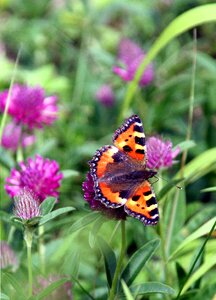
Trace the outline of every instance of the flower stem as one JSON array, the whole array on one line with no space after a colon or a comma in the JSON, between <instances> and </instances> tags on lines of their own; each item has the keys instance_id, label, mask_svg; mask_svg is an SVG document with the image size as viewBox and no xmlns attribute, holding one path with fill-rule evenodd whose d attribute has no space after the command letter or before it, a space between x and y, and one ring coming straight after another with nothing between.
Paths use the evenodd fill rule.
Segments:
<instances>
[{"instance_id":1,"label":"flower stem","mask_svg":"<svg viewBox=\"0 0 216 300\"><path fill-rule=\"evenodd\" d=\"M43 226L39 226L39 246L38 244L39 250L38 248L40 260L41 271L44 275L45 273L45 253L44 238L43 239L44 231L44 226L42 225Z\"/></svg>"},{"instance_id":2,"label":"flower stem","mask_svg":"<svg viewBox=\"0 0 216 300\"><path fill-rule=\"evenodd\" d=\"M32 247L32 231L27 226L25 229L24 235L24 239L26 243L27 249L27 255L28 271L29 289L28 296L31 297L32 295L33 275L32 277L32 255L31 251Z\"/></svg>"},{"instance_id":3,"label":"flower stem","mask_svg":"<svg viewBox=\"0 0 216 300\"><path fill-rule=\"evenodd\" d=\"M114 276L112 283L112 285L109 296L109 300L114 300L115 298L116 293L116 289L120 273L122 265L122 264L125 254L126 237L125 230L125 221L122 220L121 223L121 249L119 258L117 264Z\"/></svg>"}]
</instances>

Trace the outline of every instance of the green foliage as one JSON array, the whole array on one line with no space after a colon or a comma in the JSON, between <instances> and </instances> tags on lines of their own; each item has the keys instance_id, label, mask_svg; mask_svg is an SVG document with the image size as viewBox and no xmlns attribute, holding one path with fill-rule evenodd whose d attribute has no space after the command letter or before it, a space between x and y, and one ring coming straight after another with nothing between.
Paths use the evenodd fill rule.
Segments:
<instances>
[{"instance_id":1,"label":"green foliage","mask_svg":"<svg viewBox=\"0 0 216 300\"><path fill-rule=\"evenodd\" d=\"M1 197L0 226L1 238L6 239L18 258L19 265L15 272L10 268L3 269L0 299L33 300L50 299L68 283L72 283L72 292L75 299L112 299L111 289L116 276L116 299L133 299L140 298L153 300L162 299L213 299L216 285L215 271L216 263L215 251L216 245L213 229L215 225L216 155L215 141L216 87L215 34L216 4L200 0L192 1L131 1L127 0L91 1L72 1L65 3L61 1L0 1L0 17L4 22L0 29L0 86L2 92L14 82L42 86L48 95L58 95L58 119L53 125L35 130L36 143L17 152L0 147L0 193ZM180 152L171 168L159 171L158 182L153 184L159 207L160 220L157 226L146 226L129 216L126 221L125 247L121 248L122 238L119 224L116 219L110 220L99 211L92 211L83 197L82 184L89 169L88 162L101 146L111 144L113 132L120 126L122 119L134 113L140 114L147 138L152 135L159 135L172 141L174 150L180 147ZM59 199L50 196L40 205L42 217L25 222L35 228L32 249L33 297L27 297L28 282L26 248L23 242L23 221L13 216L13 199L9 198L3 186L13 167L18 169L18 162L36 154L57 160L63 173ZM147 53L134 78L129 84L113 74L112 69L117 63L118 46L120 39L125 37L138 43ZM104 84L111 85L115 98L113 106L105 107L96 97L96 92ZM139 78L150 61L154 64L154 81L148 86L138 87ZM59 274L58 278L39 290L35 289L40 277L45 278ZM11 119L6 110L0 117L1 136L5 126ZM198 40L194 41L192 30L195 26ZM187 120L189 109L192 113L192 124ZM193 101L189 102L190 94L194 94ZM195 63L196 73L191 74ZM187 158L185 162L182 158L186 152ZM186 136L189 128L192 136ZM198 49L192 51L196 43ZM191 83L193 75L195 86ZM196 51L196 63L194 57Z\"/></svg>"}]
</instances>

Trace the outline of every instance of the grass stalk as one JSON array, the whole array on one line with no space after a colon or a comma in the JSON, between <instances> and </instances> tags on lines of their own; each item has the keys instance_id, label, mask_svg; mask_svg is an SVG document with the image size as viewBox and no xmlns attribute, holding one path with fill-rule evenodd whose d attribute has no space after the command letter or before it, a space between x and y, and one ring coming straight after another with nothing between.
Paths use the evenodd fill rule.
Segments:
<instances>
[{"instance_id":1,"label":"grass stalk","mask_svg":"<svg viewBox=\"0 0 216 300\"><path fill-rule=\"evenodd\" d=\"M2 139L3 130L4 128L6 123L8 111L10 103L11 95L16 73L17 67L19 61L21 50L21 48L20 48L17 55L15 63L13 72L12 77L9 88L8 95L6 101L5 109L4 110L1 123L0 126L0 142Z\"/></svg>"},{"instance_id":2,"label":"grass stalk","mask_svg":"<svg viewBox=\"0 0 216 300\"><path fill-rule=\"evenodd\" d=\"M176 300L178 300L180 297L183 289L186 283L192 274L194 269L196 265L198 260L202 254L206 245L212 234L216 226L216 220L212 227L207 236L201 248L200 249L200 250L195 258L193 263L183 283L180 289L176 298Z\"/></svg>"},{"instance_id":3,"label":"grass stalk","mask_svg":"<svg viewBox=\"0 0 216 300\"><path fill-rule=\"evenodd\" d=\"M33 289L33 283L32 266L32 251L31 253L32 247L32 231L27 226L25 229L24 235L24 239L26 243L27 249L27 257L28 275L28 293L29 299L32 295Z\"/></svg>"},{"instance_id":4,"label":"grass stalk","mask_svg":"<svg viewBox=\"0 0 216 300\"><path fill-rule=\"evenodd\" d=\"M109 296L108 300L114 300L116 295L116 290L120 273L121 271L123 261L125 254L126 239L125 228L125 221L122 220L121 223L121 249L119 257L116 268L114 276L112 283L112 285Z\"/></svg>"}]
</instances>

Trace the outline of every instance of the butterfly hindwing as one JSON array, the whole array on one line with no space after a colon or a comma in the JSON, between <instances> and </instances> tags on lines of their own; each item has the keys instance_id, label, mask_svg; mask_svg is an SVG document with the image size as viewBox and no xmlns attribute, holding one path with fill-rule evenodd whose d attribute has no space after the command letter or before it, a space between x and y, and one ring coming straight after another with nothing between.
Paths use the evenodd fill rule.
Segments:
<instances>
[{"instance_id":1,"label":"butterfly hindwing","mask_svg":"<svg viewBox=\"0 0 216 300\"><path fill-rule=\"evenodd\" d=\"M114 144L119 150L124 152L132 158L137 160L140 161L145 161L146 148L145 143L145 137L142 123L140 119L137 115L133 115L124 122L122 126L118 129L116 131L113 137L113 142Z\"/></svg>"},{"instance_id":2,"label":"butterfly hindwing","mask_svg":"<svg viewBox=\"0 0 216 300\"><path fill-rule=\"evenodd\" d=\"M158 223L159 217L158 207L154 193L150 183L147 179L142 185L137 188L134 192L128 199L124 207L126 213L133 217L138 219L144 223L146 225L154 225Z\"/></svg>"},{"instance_id":3,"label":"butterfly hindwing","mask_svg":"<svg viewBox=\"0 0 216 300\"><path fill-rule=\"evenodd\" d=\"M105 178L109 177L109 170L111 165L117 165L122 163L125 159L124 154L119 151L115 146L104 146L98 150L92 160L89 162L90 166L90 172L94 182L95 198L103 203L108 207L115 208L119 207L125 204L127 200L121 192L117 190L113 190L111 186L107 184L106 180ZM110 176L113 174L111 172Z\"/></svg>"}]
</instances>

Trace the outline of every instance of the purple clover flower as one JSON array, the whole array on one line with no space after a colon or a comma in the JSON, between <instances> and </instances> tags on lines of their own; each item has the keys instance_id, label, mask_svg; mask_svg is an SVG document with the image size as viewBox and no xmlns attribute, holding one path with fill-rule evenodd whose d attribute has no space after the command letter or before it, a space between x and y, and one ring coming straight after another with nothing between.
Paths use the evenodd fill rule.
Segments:
<instances>
[{"instance_id":1,"label":"purple clover flower","mask_svg":"<svg viewBox=\"0 0 216 300\"><path fill-rule=\"evenodd\" d=\"M20 144L23 148L30 146L35 142L36 138L33 134L22 133L22 126L19 125L12 122L5 126L2 136L1 144L3 148L9 149L13 151L16 151Z\"/></svg>"},{"instance_id":2,"label":"purple clover flower","mask_svg":"<svg viewBox=\"0 0 216 300\"><path fill-rule=\"evenodd\" d=\"M41 157L40 155L36 155L35 159L28 158L26 163L22 162L19 163L19 170L13 168L11 172L10 177L6 178L6 183L5 188L8 194L12 197L16 196L22 188L26 187L33 191L39 200L40 204L48 196L58 197L59 195L58 189L60 186L60 182L63 177L63 174L59 172L59 167L58 163L54 160L50 160L46 158Z\"/></svg>"},{"instance_id":3,"label":"purple clover flower","mask_svg":"<svg viewBox=\"0 0 216 300\"><path fill-rule=\"evenodd\" d=\"M137 70L145 57L145 53L137 44L132 41L128 39L122 39L119 45L118 58L119 62L123 65L123 67L115 66L113 68L113 72L119 76L125 81L131 81L133 80ZM154 74L153 65L149 64L142 75L139 84L141 86L149 85L154 78Z\"/></svg>"},{"instance_id":4,"label":"purple clover flower","mask_svg":"<svg viewBox=\"0 0 216 300\"><path fill-rule=\"evenodd\" d=\"M45 125L51 125L57 118L57 104L56 106L57 98L56 96L45 97L45 93L44 89L38 86L34 87L30 87L25 85L15 84L12 89L8 111L8 114L13 118L16 123L26 125L30 129L35 128L41 128ZM4 112L9 91L10 90L6 90L0 93L0 111Z\"/></svg>"},{"instance_id":5,"label":"purple clover flower","mask_svg":"<svg viewBox=\"0 0 216 300\"><path fill-rule=\"evenodd\" d=\"M98 200L95 199L94 183L91 175L89 171L86 176L86 180L83 182L82 186L84 193L84 198L89 204L92 210L99 211L100 211L109 218L114 219L121 220L125 220L127 216L127 215L125 212L123 207L115 208L117 209L108 208L102 203Z\"/></svg>"},{"instance_id":6,"label":"purple clover flower","mask_svg":"<svg viewBox=\"0 0 216 300\"><path fill-rule=\"evenodd\" d=\"M112 89L110 85L104 84L106 85L103 85L97 90L96 95L96 99L103 105L107 107L111 107L114 103L114 94Z\"/></svg>"},{"instance_id":7,"label":"purple clover flower","mask_svg":"<svg viewBox=\"0 0 216 300\"><path fill-rule=\"evenodd\" d=\"M12 248L9 245L6 241L0 241L0 254L1 252L0 259L0 269L4 269L10 267L12 268L12 271L16 271L16 270L18 266L18 260L16 255Z\"/></svg>"},{"instance_id":8,"label":"purple clover flower","mask_svg":"<svg viewBox=\"0 0 216 300\"><path fill-rule=\"evenodd\" d=\"M148 138L146 145L147 149L147 159L148 157L147 163L147 167L150 169L159 169L169 167L171 167L173 163L173 159L179 154L180 150L179 146L174 150L172 150L172 142L168 140L164 142L161 138L152 136L153 137Z\"/></svg>"},{"instance_id":9,"label":"purple clover flower","mask_svg":"<svg viewBox=\"0 0 216 300\"><path fill-rule=\"evenodd\" d=\"M65 283L58 288L53 291L49 296L49 299L52 300L58 300L60 299L71 300L73 299L72 290L72 284L69 278ZM64 277L63 275L49 275L48 278L44 278L40 276L36 278L36 284L34 287L34 294L37 294L43 290L51 284Z\"/></svg>"},{"instance_id":10,"label":"purple clover flower","mask_svg":"<svg viewBox=\"0 0 216 300\"><path fill-rule=\"evenodd\" d=\"M19 192L14 198L15 201L14 202L15 207L14 208L14 215L19 218L23 220L29 220L35 217L39 217L41 214L39 205L40 205L39 201L37 197L32 191L27 188L24 188L19 191Z\"/></svg>"}]
</instances>

